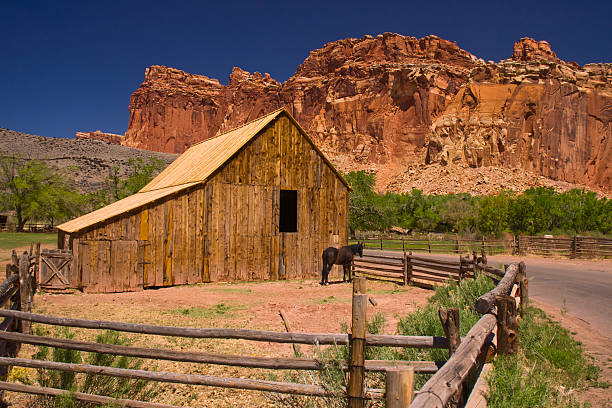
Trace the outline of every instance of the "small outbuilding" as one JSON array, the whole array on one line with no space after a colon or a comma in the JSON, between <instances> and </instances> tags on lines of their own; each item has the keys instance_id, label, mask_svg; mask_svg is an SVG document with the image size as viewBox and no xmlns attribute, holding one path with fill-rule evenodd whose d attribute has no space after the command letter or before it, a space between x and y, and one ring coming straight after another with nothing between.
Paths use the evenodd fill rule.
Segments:
<instances>
[{"instance_id":1,"label":"small outbuilding","mask_svg":"<svg viewBox=\"0 0 612 408\"><path fill-rule=\"evenodd\" d=\"M348 203L350 187L346 181L288 112L281 109L235 129L192 146L136 194L58 226L58 248L72 252L72 262L66 279L71 287L93 292L113 292L139 290L145 288L218 281L241 281L291 279L312 277L320 273L322 251L329 246L347 245L348 236Z\"/></svg>"}]
</instances>

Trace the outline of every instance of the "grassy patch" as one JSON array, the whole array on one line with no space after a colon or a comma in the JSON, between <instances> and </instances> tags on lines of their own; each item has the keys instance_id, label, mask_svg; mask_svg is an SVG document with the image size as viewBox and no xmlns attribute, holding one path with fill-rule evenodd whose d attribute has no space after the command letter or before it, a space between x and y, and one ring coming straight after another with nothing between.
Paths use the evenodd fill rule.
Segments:
<instances>
[{"instance_id":1,"label":"grassy patch","mask_svg":"<svg viewBox=\"0 0 612 408\"><path fill-rule=\"evenodd\" d=\"M25 383L66 390L68 392L56 398L44 396L31 397L28 407L56 408L60 407L81 408L90 408L95 404L76 400L70 395L74 392L80 392L119 398L134 399L144 401L148 401L154 398L159 392L154 382L92 374L81 374L53 370L35 369L36 376L29 375L25 376L22 370L13 380L19 380ZM33 359L65 363L82 363L90 365L137 370L142 369L144 365L144 360L110 354L96 353L86 353L76 350L38 346L38 350ZM106 331L96 336L96 343L110 344L126 346L130 344L128 338L114 331ZM66 327L55 329L55 337L73 339L76 335ZM49 332L37 326L36 335L47 335ZM157 370L153 366L152 371ZM27 374L35 371L31 370Z\"/></svg>"},{"instance_id":2,"label":"grassy patch","mask_svg":"<svg viewBox=\"0 0 612 408\"><path fill-rule=\"evenodd\" d=\"M215 292L232 293L241 294L248 294L252 292L252 289L246 288L206 288L206 290L207 290Z\"/></svg>"},{"instance_id":3,"label":"grassy patch","mask_svg":"<svg viewBox=\"0 0 612 408\"><path fill-rule=\"evenodd\" d=\"M229 305L224 303L220 303L209 308L189 307L183 308L179 308L167 311L166 313L171 314L189 317L198 318L214 318L222 316L228 317L233 315L237 311L245 309L243 306L233 305Z\"/></svg>"},{"instance_id":4,"label":"grassy patch","mask_svg":"<svg viewBox=\"0 0 612 408\"><path fill-rule=\"evenodd\" d=\"M407 292L408 290L398 286L395 287L391 289L381 289L371 290L367 292L371 294L384 295L390 294L390 295Z\"/></svg>"},{"instance_id":5,"label":"grassy patch","mask_svg":"<svg viewBox=\"0 0 612 408\"><path fill-rule=\"evenodd\" d=\"M351 302L351 299L341 299L337 298L334 296L327 296L329 297L321 298L311 298L310 301L311 303L318 304L339 303L347 303Z\"/></svg>"},{"instance_id":6,"label":"grassy patch","mask_svg":"<svg viewBox=\"0 0 612 408\"><path fill-rule=\"evenodd\" d=\"M598 386L599 369L591 363L585 355L579 342L573 340L569 332L558 323L551 320L539 309L530 306L519 322L519 353L514 356L498 356L494 361L494 369L489 380L490 388L489 407L576 407L589 406L578 403L574 397L575 391L589 386Z\"/></svg>"},{"instance_id":7,"label":"grassy patch","mask_svg":"<svg viewBox=\"0 0 612 408\"><path fill-rule=\"evenodd\" d=\"M53 244L57 242L57 233L37 233L15 232L0 232L0 249L11 249L26 246L33 242L39 242L42 244Z\"/></svg>"}]
</instances>

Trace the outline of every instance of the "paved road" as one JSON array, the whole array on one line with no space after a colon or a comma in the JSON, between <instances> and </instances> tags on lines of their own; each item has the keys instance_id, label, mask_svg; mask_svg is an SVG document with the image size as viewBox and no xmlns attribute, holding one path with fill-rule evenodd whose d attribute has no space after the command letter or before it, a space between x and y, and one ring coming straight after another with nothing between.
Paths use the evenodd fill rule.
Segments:
<instances>
[{"instance_id":1,"label":"paved road","mask_svg":"<svg viewBox=\"0 0 612 408\"><path fill-rule=\"evenodd\" d=\"M529 280L529 291L530 297L560 309L565 308L568 312L588 323L604 336L612 339L612 325L609 320L612 315L612 260L605 261L558 259L552 259L532 257L492 256L488 258L488 265L494 266L515 261L525 261ZM431 255L434 259L458 259L458 255ZM427 254L417 253L421 256L431 256ZM365 250L374 253L379 251ZM384 251L391 254L394 252Z\"/></svg>"}]
</instances>

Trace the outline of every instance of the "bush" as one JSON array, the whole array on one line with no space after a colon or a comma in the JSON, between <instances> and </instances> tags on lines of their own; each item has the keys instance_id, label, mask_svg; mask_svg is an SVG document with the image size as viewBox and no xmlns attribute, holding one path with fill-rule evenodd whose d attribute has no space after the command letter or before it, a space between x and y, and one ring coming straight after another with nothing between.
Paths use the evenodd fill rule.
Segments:
<instances>
[{"instance_id":1,"label":"bush","mask_svg":"<svg viewBox=\"0 0 612 408\"><path fill-rule=\"evenodd\" d=\"M71 394L75 392L79 392L119 398L133 399L147 401L151 399L157 394L152 383L148 381L91 374L81 374L62 371L37 369L37 379L40 386L68 390L66 394L56 398L40 396L30 404L31 407L58 408L81 408L98 407L98 404L75 400ZM128 369L140 369L142 365L142 360L109 354L97 353L85 353L75 350L39 346L34 359L66 363L83 363L92 365ZM120 345L129 345L128 340L116 332L109 330L95 337L97 343ZM72 339L75 335L68 328L62 327L56 331L56 336ZM46 335L41 329L37 328L36 335Z\"/></svg>"},{"instance_id":2,"label":"bush","mask_svg":"<svg viewBox=\"0 0 612 408\"><path fill-rule=\"evenodd\" d=\"M494 368L488 380L490 387L488 406L493 408L516 407L584 407L573 398L573 391L596 383L600 370L586 358L581 345L572 338L567 330L558 323L551 321L542 310L532 307L528 307L519 322L519 352L512 356L497 356L493 362Z\"/></svg>"}]
</instances>

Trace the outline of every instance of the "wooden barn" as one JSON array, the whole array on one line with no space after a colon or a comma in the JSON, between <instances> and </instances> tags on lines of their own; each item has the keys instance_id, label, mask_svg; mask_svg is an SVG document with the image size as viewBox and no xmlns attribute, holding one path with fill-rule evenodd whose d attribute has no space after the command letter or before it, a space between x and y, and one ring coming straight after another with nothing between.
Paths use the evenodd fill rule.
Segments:
<instances>
[{"instance_id":1,"label":"wooden barn","mask_svg":"<svg viewBox=\"0 0 612 408\"><path fill-rule=\"evenodd\" d=\"M192 146L139 192L122 200L58 226L58 247L72 253L70 267L63 277L68 286L92 292L110 292L140 290L144 288L217 281L268 280L313 277L320 273L322 251L329 246L347 245L348 235L348 213L349 185L288 112L281 109L230 131Z\"/></svg>"}]
</instances>

